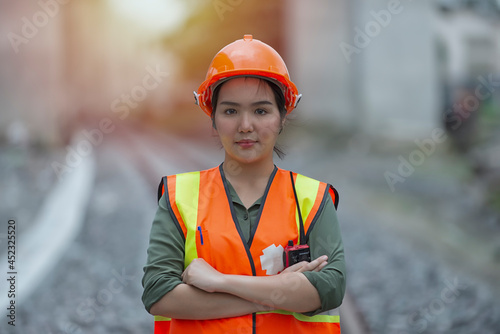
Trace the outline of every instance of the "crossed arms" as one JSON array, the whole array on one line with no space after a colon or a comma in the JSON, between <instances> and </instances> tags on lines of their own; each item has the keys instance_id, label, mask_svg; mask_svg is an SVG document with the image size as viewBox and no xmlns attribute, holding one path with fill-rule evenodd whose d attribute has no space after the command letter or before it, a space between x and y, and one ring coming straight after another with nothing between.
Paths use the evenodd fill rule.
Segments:
<instances>
[{"instance_id":1,"label":"crossed arms","mask_svg":"<svg viewBox=\"0 0 500 334\"><path fill-rule=\"evenodd\" d=\"M150 310L151 314L179 319L204 320L239 316L261 311L280 309L295 312L308 312L320 308L321 304L318 292L302 272L309 271L320 271L327 263L327 256L323 255L310 262L302 262L289 267L277 275L265 276L226 275L219 272L202 259L194 259L182 274L182 282L153 305Z\"/></svg>"}]
</instances>

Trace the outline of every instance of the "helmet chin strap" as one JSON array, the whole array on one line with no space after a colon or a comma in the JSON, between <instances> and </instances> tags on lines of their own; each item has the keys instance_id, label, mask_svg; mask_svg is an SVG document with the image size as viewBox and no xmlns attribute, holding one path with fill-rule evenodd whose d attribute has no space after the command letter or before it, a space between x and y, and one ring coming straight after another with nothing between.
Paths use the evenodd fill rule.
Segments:
<instances>
[{"instance_id":1,"label":"helmet chin strap","mask_svg":"<svg viewBox=\"0 0 500 334\"><path fill-rule=\"evenodd\" d=\"M195 102L195 104L199 106L200 104L200 95L202 94L199 94L195 91L193 91Z\"/></svg>"},{"instance_id":2,"label":"helmet chin strap","mask_svg":"<svg viewBox=\"0 0 500 334\"><path fill-rule=\"evenodd\" d=\"M294 104L293 108L296 108L302 97L302 94L298 94L300 95L296 95L295 103Z\"/></svg>"}]
</instances>

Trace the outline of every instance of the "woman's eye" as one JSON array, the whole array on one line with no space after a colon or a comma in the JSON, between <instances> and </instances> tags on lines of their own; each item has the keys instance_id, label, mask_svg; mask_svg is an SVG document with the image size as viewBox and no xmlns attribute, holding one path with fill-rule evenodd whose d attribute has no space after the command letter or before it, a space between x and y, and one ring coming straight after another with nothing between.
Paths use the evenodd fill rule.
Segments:
<instances>
[{"instance_id":1,"label":"woman's eye","mask_svg":"<svg viewBox=\"0 0 500 334\"><path fill-rule=\"evenodd\" d=\"M234 109L226 109L224 112L225 114L230 115L236 113L236 110Z\"/></svg>"},{"instance_id":2,"label":"woman's eye","mask_svg":"<svg viewBox=\"0 0 500 334\"><path fill-rule=\"evenodd\" d=\"M257 109L255 112L256 114L263 115L267 113L267 111L263 109Z\"/></svg>"}]
</instances>

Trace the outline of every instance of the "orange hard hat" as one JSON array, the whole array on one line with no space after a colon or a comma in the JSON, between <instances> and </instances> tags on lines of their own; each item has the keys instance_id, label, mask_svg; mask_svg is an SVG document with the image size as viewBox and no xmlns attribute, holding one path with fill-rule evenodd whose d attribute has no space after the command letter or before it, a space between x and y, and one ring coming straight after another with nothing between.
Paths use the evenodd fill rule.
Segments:
<instances>
[{"instance_id":1,"label":"orange hard hat","mask_svg":"<svg viewBox=\"0 0 500 334\"><path fill-rule=\"evenodd\" d=\"M248 76L259 77L270 81L276 84L282 89L285 99L285 107L288 114L295 108L301 97L295 85L290 79L286 65L280 55L270 46L258 40L254 40L252 35L244 35L243 39L237 40L221 49L215 56L210 65L205 80L194 94L197 103L207 115L211 116L212 110L212 104L211 100L213 91L218 84L237 76Z\"/></svg>"}]
</instances>

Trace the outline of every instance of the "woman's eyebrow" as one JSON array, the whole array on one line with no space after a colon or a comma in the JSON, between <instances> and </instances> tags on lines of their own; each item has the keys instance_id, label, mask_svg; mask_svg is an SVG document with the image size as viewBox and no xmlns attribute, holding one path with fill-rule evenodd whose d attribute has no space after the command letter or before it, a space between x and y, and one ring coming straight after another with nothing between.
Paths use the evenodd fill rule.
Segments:
<instances>
[{"instance_id":1,"label":"woman's eyebrow","mask_svg":"<svg viewBox=\"0 0 500 334\"><path fill-rule=\"evenodd\" d=\"M261 100L263 101L258 101L251 103L252 106L261 105L273 105L273 103L271 101L267 100ZM240 103L229 101L223 101L218 104L223 105L236 106L240 106Z\"/></svg>"},{"instance_id":2,"label":"woman's eyebrow","mask_svg":"<svg viewBox=\"0 0 500 334\"><path fill-rule=\"evenodd\" d=\"M252 106L259 105L273 105L273 103L271 101L267 100L263 100L261 101L254 102L253 101Z\"/></svg>"}]
</instances>

